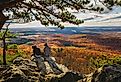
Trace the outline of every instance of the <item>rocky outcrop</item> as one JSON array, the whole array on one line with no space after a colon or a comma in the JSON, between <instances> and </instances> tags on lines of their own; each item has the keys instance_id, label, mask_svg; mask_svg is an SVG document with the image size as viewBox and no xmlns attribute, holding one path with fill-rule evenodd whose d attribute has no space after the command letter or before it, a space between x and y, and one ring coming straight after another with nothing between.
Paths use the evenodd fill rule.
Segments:
<instances>
[{"instance_id":1,"label":"rocky outcrop","mask_svg":"<svg viewBox=\"0 0 121 82\"><path fill-rule=\"evenodd\" d=\"M117 65L115 64L113 65L105 65L102 67L96 70L95 72L88 75L85 75L85 79L78 81L79 82L121 82L121 65Z\"/></svg>"},{"instance_id":2,"label":"rocky outcrop","mask_svg":"<svg viewBox=\"0 0 121 82\"><path fill-rule=\"evenodd\" d=\"M24 59L21 57L19 57L14 60L12 65L7 67L8 68L2 67L5 69L0 68L2 69L0 72L0 82L77 82L78 80L83 78L84 77L80 74L72 72L66 67L64 65L58 64L55 62L51 62L49 63L54 63L57 65L55 66L53 66L49 65L48 61L46 60L45 62L44 60L40 62L36 62L35 60L35 62L28 59ZM40 68L44 65L43 69L45 66L46 68L44 70ZM54 61L56 60L52 57L51 59ZM38 63L42 65L40 66L36 65L39 64ZM54 68L57 66L58 68ZM53 70L54 69L56 70Z\"/></svg>"},{"instance_id":3,"label":"rocky outcrop","mask_svg":"<svg viewBox=\"0 0 121 82\"><path fill-rule=\"evenodd\" d=\"M102 67L98 69L93 73L86 75L84 75L68 70L68 68L63 65L59 64L58 65L53 57L52 57L48 59L47 57L46 60L41 59L43 60L36 59L33 61L32 61L28 59L24 59L21 57L19 57L14 60L12 65L10 66L0 66L0 82L121 82L121 65L105 65ZM52 66L55 65L57 66ZM52 64L49 64L50 63Z\"/></svg>"}]
</instances>

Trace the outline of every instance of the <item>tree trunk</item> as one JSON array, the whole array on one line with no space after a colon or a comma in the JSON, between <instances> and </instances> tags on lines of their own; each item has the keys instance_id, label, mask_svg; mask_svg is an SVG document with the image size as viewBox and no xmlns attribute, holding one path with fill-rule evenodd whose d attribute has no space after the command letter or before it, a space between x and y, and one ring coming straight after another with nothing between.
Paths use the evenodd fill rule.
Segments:
<instances>
[{"instance_id":1,"label":"tree trunk","mask_svg":"<svg viewBox=\"0 0 121 82\"><path fill-rule=\"evenodd\" d=\"M3 36L3 65L7 65L6 60L6 47L5 36Z\"/></svg>"},{"instance_id":2,"label":"tree trunk","mask_svg":"<svg viewBox=\"0 0 121 82\"><path fill-rule=\"evenodd\" d=\"M7 18L3 13L1 9L0 12L0 30L1 30L7 19Z\"/></svg>"}]
</instances>

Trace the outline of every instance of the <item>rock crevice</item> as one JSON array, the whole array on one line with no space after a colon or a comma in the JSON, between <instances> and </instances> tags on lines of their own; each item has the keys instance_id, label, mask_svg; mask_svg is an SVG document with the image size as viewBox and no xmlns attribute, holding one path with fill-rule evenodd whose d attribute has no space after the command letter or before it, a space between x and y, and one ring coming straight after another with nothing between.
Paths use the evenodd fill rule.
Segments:
<instances>
[{"instance_id":1,"label":"rock crevice","mask_svg":"<svg viewBox=\"0 0 121 82\"><path fill-rule=\"evenodd\" d=\"M77 73L74 73L69 70L68 69L68 68L61 64L57 64L57 63L53 61L55 61L54 57L51 57L51 62L49 58L49 60L53 65L56 64L56 66L52 66L47 62L49 61L45 61L37 62L37 63L34 61L28 60L30 59L25 59L21 57L16 58L13 62L13 64L8 67L7 68L7 69L2 70L0 75L0 82L18 82L16 81L23 82L75 82L81 78L83 77ZM39 66L38 64L39 62Z\"/></svg>"},{"instance_id":2,"label":"rock crevice","mask_svg":"<svg viewBox=\"0 0 121 82\"><path fill-rule=\"evenodd\" d=\"M117 64L111 65L105 65L102 67L98 69L93 73L86 75L83 74L70 71L68 68L61 64L56 63L54 57L52 57L46 61L44 60L40 62L40 60L38 59L39 62L38 62L35 60L33 61L29 59L25 59L21 57L19 57L14 60L12 65L8 66L0 66L0 82L121 82L121 65L115 65ZM52 66L48 63L51 63L52 65L56 64L56 66ZM48 62L49 61L51 62Z\"/></svg>"}]
</instances>

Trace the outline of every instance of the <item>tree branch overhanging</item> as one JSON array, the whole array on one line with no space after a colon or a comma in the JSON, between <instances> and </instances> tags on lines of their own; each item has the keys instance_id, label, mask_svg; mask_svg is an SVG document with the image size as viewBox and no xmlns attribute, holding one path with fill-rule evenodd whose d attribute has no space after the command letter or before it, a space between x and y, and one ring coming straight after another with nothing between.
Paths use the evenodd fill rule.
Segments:
<instances>
[{"instance_id":1,"label":"tree branch overhanging","mask_svg":"<svg viewBox=\"0 0 121 82\"><path fill-rule=\"evenodd\" d=\"M1 3L0 4L0 10L2 10L6 8L11 8L15 6L16 4L21 2L25 0L11 0L13 1L8 1Z\"/></svg>"},{"instance_id":2,"label":"tree branch overhanging","mask_svg":"<svg viewBox=\"0 0 121 82\"><path fill-rule=\"evenodd\" d=\"M36 14L39 15L35 17L35 18L40 20L43 25L47 24L48 26L48 23L54 25L58 26L61 24L58 24L56 20L51 17L53 17L57 19L58 19L63 22L67 22L72 23L77 25L83 22L83 21L76 19L76 17L66 10L67 7L78 10L81 9L85 11L86 10L90 10L97 11L99 12L105 10L102 8L97 7L97 2L103 3L102 4L103 5L109 9L111 7L106 4L113 4L117 3L112 1L114 0L109 0L109 3L108 1L107 3L108 0L101 1L102 0L94 0L92 1L96 2L92 4L90 1L92 0L30 0L31 1L23 0L6 0L6 3L5 1L1 3L0 4L0 11L4 10L5 12L9 12L9 11L13 13L12 18L10 18L10 15L9 18L10 19L23 19L25 24L25 22L28 22L33 21L32 17L34 16L30 15L33 13L29 11L32 9L37 12L35 13L36 12L32 12ZM0 20L1 22L0 27L2 27L5 22L7 19L6 18L7 14L6 16L3 16L3 14L0 15L4 17L1 17ZM59 10L59 12L54 12L57 10ZM96 6L94 7L95 3L96 4ZM6 19L6 20L4 20L2 19ZM22 10L24 11L19 11ZM105 4L104 2L106 2ZM88 4L90 5L87 5ZM41 17L43 18L40 18ZM48 19L49 18L51 19ZM49 21L46 21L47 20ZM53 22L55 23L52 23Z\"/></svg>"}]
</instances>

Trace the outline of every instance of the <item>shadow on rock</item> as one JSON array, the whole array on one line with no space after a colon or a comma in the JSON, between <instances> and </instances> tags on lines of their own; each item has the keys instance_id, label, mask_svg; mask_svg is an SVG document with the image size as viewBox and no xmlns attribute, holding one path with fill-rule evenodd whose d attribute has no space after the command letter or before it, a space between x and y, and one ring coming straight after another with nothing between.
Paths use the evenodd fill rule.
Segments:
<instances>
[{"instance_id":1,"label":"shadow on rock","mask_svg":"<svg viewBox=\"0 0 121 82\"><path fill-rule=\"evenodd\" d=\"M65 67L65 66L61 64L57 64L58 68L62 70L64 72L60 74L56 74L52 72L49 72L49 73L45 75L41 75L41 72L39 68L38 70L38 66L35 64L37 63L28 59L25 59L21 57L19 57L17 58L13 61L13 64L9 66L5 69L2 69L0 72L0 82L76 82L81 79L83 78L81 74L76 73L72 72ZM46 66L46 63L45 65L48 69L49 67ZM44 63L46 62L45 60ZM46 71L48 70L47 68Z\"/></svg>"}]
</instances>

